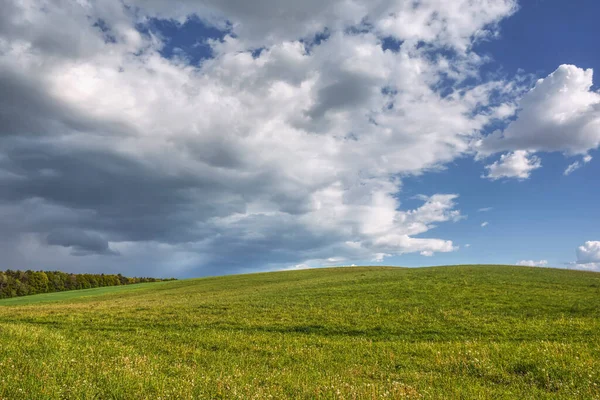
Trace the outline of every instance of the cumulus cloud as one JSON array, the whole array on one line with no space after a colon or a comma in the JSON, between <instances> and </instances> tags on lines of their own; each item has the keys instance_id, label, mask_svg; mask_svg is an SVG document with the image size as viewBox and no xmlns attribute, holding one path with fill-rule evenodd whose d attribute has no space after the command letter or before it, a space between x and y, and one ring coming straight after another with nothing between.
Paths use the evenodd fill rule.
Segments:
<instances>
[{"instance_id":1,"label":"cumulus cloud","mask_svg":"<svg viewBox=\"0 0 600 400\"><path fill-rule=\"evenodd\" d=\"M309 269L312 267L306 264L298 264L296 265L291 266L281 269L290 271L295 270L302 270Z\"/></svg>"},{"instance_id":2,"label":"cumulus cloud","mask_svg":"<svg viewBox=\"0 0 600 400\"><path fill-rule=\"evenodd\" d=\"M561 65L557 70L544 79L538 80L534 88L520 100L517 118L503 131L498 131L482 139L478 144L478 151L482 154L489 154L501 151L562 152L569 155L584 154L600 146L600 93L592 91L593 81L593 70L579 68L573 65Z\"/></svg>"},{"instance_id":3,"label":"cumulus cloud","mask_svg":"<svg viewBox=\"0 0 600 400\"><path fill-rule=\"evenodd\" d=\"M548 265L548 261L546 260L541 260L537 261L531 260L521 260L516 263L516 265L520 266L539 267L544 267Z\"/></svg>"},{"instance_id":4,"label":"cumulus cloud","mask_svg":"<svg viewBox=\"0 0 600 400\"><path fill-rule=\"evenodd\" d=\"M205 21L214 25L228 28L247 46L271 45L283 41L290 41L313 36L315 32L332 31L342 31L350 27L371 28L380 35L393 37L400 41L406 41L412 44L421 42L467 50L474 39L480 39L496 35L498 21L517 11L517 0L457 0L449 4L437 1L416 2L404 0L333 0L326 3L315 0L307 0L300 2L268 0L252 4L237 0L206 0L199 2L192 0L133 0L128 2L134 4L153 17L172 18L182 21L191 14L196 14Z\"/></svg>"},{"instance_id":5,"label":"cumulus cloud","mask_svg":"<svg viewBox=\"0 0 600 400\"><path fill-rule=\"evenodd\" d=\"M391 256L390 254L382 253L376 253L373 259L372 260L373 262L377 262L378 263L383 262L385 258Z\"/></svg>"},{"instance_id":6,"label":"cumulus cloud","mask_svg":"<svg viewBox=\"0 0 600 400\"><path fill-rule=\"evenodd\" d=\"M130 265L129 269L165 267L180 274L200 274L282 264L295 265L338 257L346 259L379 259L392 254L453 251L456 247L448 240L422 237L439 223L461 219L453 195L433 195L415 210L402 210L398 195L401 174L417 174L450 161L468 149L470 137L487 123L485 119L468 117L472 109L488 103L485 90L502 90L503 81L469 88L443 98L434 86L450 74L456 86L472 75L481 61L468 47L516 9L513 1L469 2L467 19L460 4L412 3L401 1L336 1L324 7L322 2L269 2L249 6L236 1L154 1L58 2L47 8L43 1L10 2L3 11L0 47L0 88L2 211L12 221L10 234L4 233L4 247L21 249L6 256L25 265L40 260L66 268L77 265L60 248L77 255L122 254L112 265ZM164 44L147 22L151 18L185 20L193 15L223 30L224 40L210 42L214 56L198 66L187 65L184 57L166 59L159 53ZM459 53L454 59L440 56L433 63L430 48L449 46ZM385 50L381 41L388 36L401 43L396 51ZM86 266L99 268L103 260L91 257ZM309 39L326 30L326 39L319 43Z\"/></svg>"},{"instance_id":7,"label":"cumulus cloud","mask_svg":"<svg viewBox=\"0 0 600 400\"><path fill-rule=\"evenodd\" d=\"M518 150L513 152L502 155L499 160L485 167L488 171L487 175L484 175L485 178L492 180L507 178L528 179L532 171L541 167L541 160L527 151L522 150Z\"/></svg>"},{"instance_id":8,"label":"cumulus cloud","mask_svg":"<svg viewBox=\"0 0 600 400\"><path fill-rule=\"evenodd\" d=\"M488 226L489 224L490 223L486 221L486 222L481 223L481 227L483 228Z\"/></svg>"},{"instance_id":9,"label":"cumulus cloud","mask_svg":"<svg viewBox=\"0 0 600 400\"><path fill-rule=\"evenodd\" d=\"M566 264L567 268L571 269L587 271L600 272L600 263L583 263L583 264L575 262L571 262Z\"/></svg>"},{"instance_id":10,"label":"cumulus cloud","mask_svg":"<svg viewBox=\"0 0 600 400\"><path fill-rule=\"evenodd\" d=\"M492 121L512 115L521 86L508 80L481 81L478 70L486 60L472 50L477 41L495 36L499 22L517 10L515 0L462 0L454 2L388 0L289 1L241 2L237 0L147 0L64 1L8 0L0 17L0 217L8 229L0 229L0 250L6 263L21 267L100 271L114 270L129 274L190 276L302 265L326 265L334 257L353 262L409 253L430 254L457 250L452 241L434 236L436 226L461 220L457 194L431 194L414 208L402 203L402 178L438 169L448 162L473 151L473 144ZM167 42L152 26L153 19L199 20L221 30L222 39L206 40L211 55L193 66L184 55L168 59L161 53ZM583 120L593 123L593 111L587 110L587 117L566 116L572 126L583 127ZM539 83L535 90L552 92L553 85ZM594 93L583 103L594 109ZM521 105L524 111L535 101L525 99Z\"/></svg>"},{"instance_id":11,"label":"cumulus cloud","mask_svg":"<svg viewBox=\"0 0 600 400\"><path fill-rule=\"evenodd\" d=\"M567 268L582 270L595 271L600 272L600 241L587 241L581 246L576 249L576 254L577 260L572 262L566 263Z\"/></svg>"},{"instance_id":12,"label":"cumulus cloud","mask_svg":"<svg viewBox=\"0 0 600 400\"><path fill-rule=\"evenodd\" d=\"M577 255L577 263L579 264L600 263L600 241L588 241L583 245L578 248L576 253Z\"/></svg>"}]
</instances>

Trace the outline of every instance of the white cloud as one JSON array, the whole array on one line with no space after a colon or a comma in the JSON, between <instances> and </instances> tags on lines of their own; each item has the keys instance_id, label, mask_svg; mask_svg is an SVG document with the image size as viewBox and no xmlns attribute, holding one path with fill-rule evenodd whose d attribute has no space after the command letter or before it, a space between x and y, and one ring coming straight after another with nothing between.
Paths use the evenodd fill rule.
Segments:
<instances>
[{"instance_id":1,"label":"white cloud","mask_svg":"<svg viewBox=\"0 0 600 400\"><path fill-rule=\"evenodd\" d=\"M492 180L496 180L504 178L509 178L528 179L532 171L541 167L541 160L527 151L522 150L518 150L513 152L502 155L499 161L485 167L489 171L484 177Z\"/></svg>"},{"instance_id":2,"label":"white cloud","mask_svg":"<svg viewBox=\"0 0 600 400\"><path fill-rule=\"evenodd\" d=\"M464 248L465 247L466 248L470 248L471 246L471 244L465 244Z\"/></svg>"},{"instance_id":3,"label":"white cloud","mask_svg":"<svg viewBox=\"0 0 600 400\"><path fill-rule=\"evenodd\" d=\"M493 207L487 207L485 208L481 208L476 211L480 212L488 212L493 210Z\"/></svg>"},{"instance_id":4,"label":"white cloud","mask_svg":"<svg viewBox=\"0 0 600 400\"><path fill-rule=\"evenodd\" d=\"M133 3L148 14L162 18L184 20L189 14L196 14L205 20L218 26L230 25L233 32L247 46L270 45L313 35L324 30L341 31L351 26L374 25L375 31L383 36L391 36L400 41L410 42L410 45L422 42L454 47L463 51L469 48L472 41L492 36L496 33L496 24L517 10L516 0L482 0L474 2L469 0L457 0L452 2L426 1L417 3L406 0L333 0L326 3L315 0L307 0L300 2L273 0L266 0L249 5L238 0L205 0L201 2L193 0L134 0L127 3Z\"/></svg>"},{"instance_id":5,"label":"white cloud","mask_svg":"<svg viewBox=\"0 0 600 400\"><path fill-rule=\"evenodd\" d=\"M516 263L516 265L522 266L537 267L544 267L548 265L548 261L546 260L541 260L537 261L531 260L521 260Z\"/></svg>"},{"instance_id":6,"label":"white cloud","mask_svg":"<svg viewBox=\"0 0 600 400\"><path fill-rule=\"evenodd\" d=\"M570 263L566 265L571 269L574 269L588 271L600 272L600 262L596 263Z\"/></svg>"},{"instance_id":7,"label":"white cloud","mask_svg":"<svg viewBox=\"0 0 600 400\"><path fill-rule=\"evenodd\" d=\"M600 241L587 241L581 246L576 249L576 254L577 260L566 264L568 268L581 270L596 271L600 272Z\"/></svg>"},{"instance_id":8,"label":"white cloud","mask_svg":"<svg viewBox=\"0 0 600 400\"><path fill-rule=\"evenodd\" d=\"M592 160L592 156L587 155L583 157L582 162L577 161L573 163L568 166L564 173L565 176L569 175L576 170L580 168L585 164L590 162Z\"/></svg>"},{"instance_id":9,"label":"white cloud","mask_svg":"<svg viewBox=\"0 0 600 400\"><path fill-rule=\"evenodd\" d=\"M371 260L374 262L383 262L385 258L391 256L390 254L382 253L376 253L373 259Z\"/></svg>"},{"instance_id":10,"label":"white cloud","mask_svg":"<svg viewBox=\"0 0 600 400\"><path fill-rule=\"evenodd\" d=\"M489 224L489 222L485 221L487 222L483 222L481 225L482 228L488 226Z\"/></svg>"},{"instance_id":11,"label":"white cloud","mask_svg":"<svg viewBox=\"0 0 600 400\"><path fill-rule=\"evenodd\" d=\"M422 256L429 257L431 257L435 254L431 251L423 251L419 254Z\"/></svg>"},{"instance_id":12,"label":"white cloud","mask_svg":"<svg viewBox=\"0 0 600 400\"><path fill-rule=\"evenodd\" d=\"M312 268L308 265L306 264L297 264L284 269L285 270L301 270L308 269Z\"/></svg>"},{"instance_id":13,"label":"white cloud","mask_svg":"<svg viewBox=\"0 0 600 400\"><path fill-rule=\"evenodd\" d=\"M487 0L476 2L465 0L458 0L451 2L424 2L415 7L416 3L408 1L390 1L391 6L376 24L379 30L402 40L413 41L438 42L444 45L449 45L466 50L474 34L478 39L495 33L495 26L490 30L490 24L494 24L504 17L516 11L517 7L516 1L508 0Z\"/></svg>"},{"instance_id":14,"label":"white cloud","mask_svg":"<svg viewBox=\"0 0 600 400\"><path fill-rule=\"evenodd\" d=\"M587 241L585 244L579 247L576 252L577 258L577 263L580 264L596 263L600 263L600 241Z\"/></svg>"},{"instance_id":15,"label":"white cloud","mask_svg":"<svg viewBox=\"0 0 600 400\"><path fill-rule=\"evenodd\" d=\"M593 69L586 70L572 65L562 65L545 79L538 80L534 88L521 99L517 118L503 131L498 131L479 142L478 151L482 154L488 154L506 150L535 152L546 151L550 152L559 151L570 155L583 154L600 146L600 93L592 91L593 81Z\"/></svg>"},{"instance_id":16,"label":"white cloud","mask_svg":"<svg viewBox=\"0 0 600 400\"><path fill-rule=\"evenodd\" d=\"M564 172L564 176L569 175L573 172L581 167L580 161L579 163L578 161L569 165L565 171Z\"/></svg>"}]
</instances>

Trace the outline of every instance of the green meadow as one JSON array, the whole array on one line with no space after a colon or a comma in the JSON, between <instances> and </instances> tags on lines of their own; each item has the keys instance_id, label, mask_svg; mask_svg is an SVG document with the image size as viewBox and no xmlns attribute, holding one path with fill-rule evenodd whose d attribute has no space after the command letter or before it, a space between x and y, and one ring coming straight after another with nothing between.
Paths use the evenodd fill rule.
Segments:
<instances>
[{"instance_id":1,"label":"green meadow","mask_svg":"<svg viewBox=\"0 0 600 400\"><path fill-rule=\"evenodd\" d=\"M31 296L0 301L0 399L481 399L600 399L600 274L565 270L495 266L460 266L413 269L368 267L338 268L257 274L154 283Z\"/></svg>"}]
</instances>

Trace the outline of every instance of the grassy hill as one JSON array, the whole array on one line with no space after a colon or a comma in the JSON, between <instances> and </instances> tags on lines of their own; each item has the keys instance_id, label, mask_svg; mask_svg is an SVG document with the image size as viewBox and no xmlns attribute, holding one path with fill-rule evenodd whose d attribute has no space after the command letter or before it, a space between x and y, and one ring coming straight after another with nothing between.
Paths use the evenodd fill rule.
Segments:
<instances>
[{"instance_id":1,"label":"grassy hill","mask_svg":"<svg viewBox=\"0 0 600 400\"><path fill-rule=\"evenodd\" d=\"M435 399L600 399L600 274L561 270L492 266L467 266L414 269L388 268L341 268L220 277L42 295L0 301L0 399L74 398L79 399L291 398L360 399L396 398Z\"/></svg>"}]
</instances>

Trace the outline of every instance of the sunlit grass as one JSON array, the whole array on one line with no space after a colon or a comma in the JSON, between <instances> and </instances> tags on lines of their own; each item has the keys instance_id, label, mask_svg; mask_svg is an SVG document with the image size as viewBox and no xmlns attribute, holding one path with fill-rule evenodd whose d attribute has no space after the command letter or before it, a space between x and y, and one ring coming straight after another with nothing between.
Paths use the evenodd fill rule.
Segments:
<instances>
[{"instance_id":1,"label":"sunlit grass","mask_svg":"<svg viewBox=\"0 0 600 400\"><path fill-rule=\"evenodd\" d=\"M560 270L508 267L450 267L418 269L375 268L343 268L223 277L61 293L0 301L0 399L71 398L75 399L200 398L292 398L361 399L365 398L488 399L595 399L600 398L600 274Z\"/></svg>"}]
</instances>

